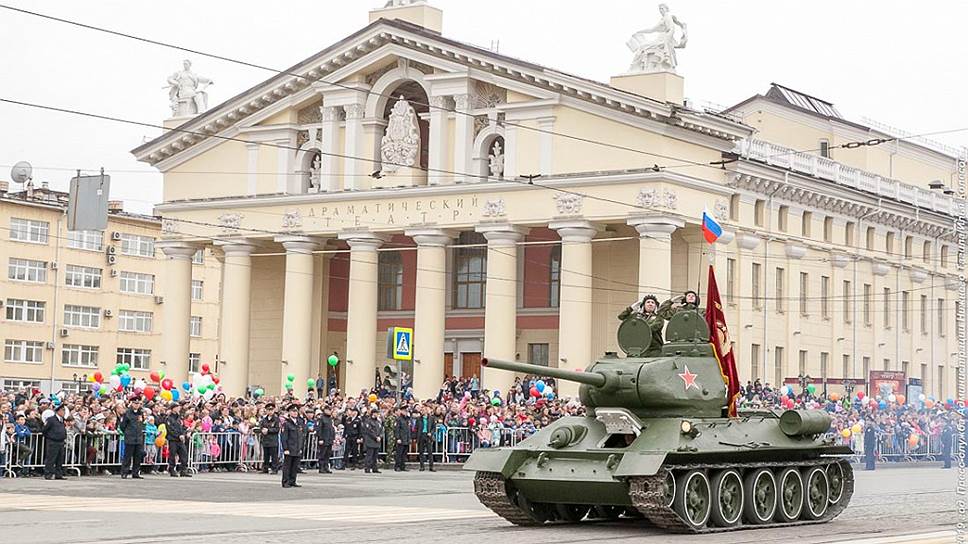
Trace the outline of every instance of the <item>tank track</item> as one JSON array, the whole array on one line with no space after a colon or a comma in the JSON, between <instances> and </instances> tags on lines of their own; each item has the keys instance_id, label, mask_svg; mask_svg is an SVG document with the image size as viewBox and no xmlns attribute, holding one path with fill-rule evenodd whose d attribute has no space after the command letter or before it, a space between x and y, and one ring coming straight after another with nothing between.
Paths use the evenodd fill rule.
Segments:
<instances>
[{"instance_id":1,"label":"tank track","mask_svg":"<svg viewBox=\"0 0 968 544\"><path fill-rule=\"evenodd\" d=\"M513 524L520 526L534 526L543 525L542 521L537 520L512 501L511 497L514 492L509 486L507 481L500 473L490 472L477 472L474 481L475 494L481 503L501 517Z\"/></svg>"},{"instance_id":2,"label":"tank track","mask_svg":"<svg viewBox=\"0 0 968 544\"><path fill-rule=\"evenodd\" d=\"M716 464L676 465L666 466L655 475L629 478L630 497L634 506L653 524L670 532L689 533L711 533L745 529L773 528L800 525L826 523L837 517L849 504L854 488L854 480L852 467L846 459L823 459L799 462L794 464L777 462L764 463ZM722 527L708 526L700 528L694 528L682 520L672 507L664 504L662 493L662 486L666 470L716 469L735 468L747 469L766 468L774 468L790 466L804 467L829 464L834 462L840 462L844 470L844 494L837 504L829 506L824 515L816 520L798 520L790 522L777 522L761 524L740 524L734 527Z\"/></svg>"}]
</instances>

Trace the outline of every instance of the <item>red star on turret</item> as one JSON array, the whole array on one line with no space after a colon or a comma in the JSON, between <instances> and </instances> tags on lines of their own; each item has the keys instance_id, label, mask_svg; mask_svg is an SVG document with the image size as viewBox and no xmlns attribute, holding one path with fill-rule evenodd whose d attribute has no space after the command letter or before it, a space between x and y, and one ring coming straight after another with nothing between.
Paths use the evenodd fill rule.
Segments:
<instances>
[{"instance_id":1,"label":"red star on turret","mask_svg":"<svg viewBox=\"0 0 968 544\"><path fill-rule=\"evenodd\" d=\"M695 382L698 375L690 372L688 366L684 366L684 372L677 375L684 380L684 385L686 392L690 387L694 387L698 390L700 389L699 385Z\"/></svg>"}]
</instances>

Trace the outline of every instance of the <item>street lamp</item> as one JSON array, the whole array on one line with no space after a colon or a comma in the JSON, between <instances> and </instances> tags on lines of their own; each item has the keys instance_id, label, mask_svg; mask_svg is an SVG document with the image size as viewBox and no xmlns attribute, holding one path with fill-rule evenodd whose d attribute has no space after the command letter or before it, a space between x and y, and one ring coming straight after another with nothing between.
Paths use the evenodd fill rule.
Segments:
<instances>
[{"instance_id":1,"label":"street lamp","mask_svg":"<svg viewBox=\"0 0 968 544\"><path fill-rule=\"evenodd\" d=\"M811 380L810 376L800 373L797 378L800 386L802 395L806 395L807 387Z\"/></svg>"},{"instance_id":2,"label":"street lamp","mask_svg":"<svg viewBox=\"0 0 968 544\"><path fill-rule=\"evenodd\" d=\"M855 387L854 381L850 379L844 379L842 383L845 390L846 397L849 401L852 397L852 394Z\"/></svg>"}]
</instances>

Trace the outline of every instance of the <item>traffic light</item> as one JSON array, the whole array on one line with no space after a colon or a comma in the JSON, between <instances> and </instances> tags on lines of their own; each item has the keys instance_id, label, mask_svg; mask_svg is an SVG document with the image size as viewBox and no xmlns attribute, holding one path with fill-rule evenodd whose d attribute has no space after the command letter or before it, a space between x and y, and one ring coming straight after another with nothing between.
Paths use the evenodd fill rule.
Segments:
<instances>
[{"instance_id":1,"label":"traffic light","mask_svg":"<svg viewBox=\"0 0 968 544\"><path fill-rule=\"evenodd\" d=\"M387 389L396 391L399 387L400 383L400 378L395 364L386 364L383 369L384 379L383 384Z\"/></svg>"}]
</instances>

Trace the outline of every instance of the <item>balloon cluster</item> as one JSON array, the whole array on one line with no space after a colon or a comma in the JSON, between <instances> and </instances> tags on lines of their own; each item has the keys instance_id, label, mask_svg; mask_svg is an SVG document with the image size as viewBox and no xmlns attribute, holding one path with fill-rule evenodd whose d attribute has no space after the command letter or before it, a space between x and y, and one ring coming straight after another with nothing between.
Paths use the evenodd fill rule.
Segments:
<instances>
[{"instance_id":1,"label":"balloon cluster","mask_svg":"<svg viewBox=\"0 0 968 544\"><path fill-rule=\"evenodd\" d=\"M186 394L190 393L195 398L203 398L207 401L212 399L215 395L222 392L219 377L211 373L210 368L208 364L202 364L200 368L200 372L192 374L190 380L181 384L182 388ZM177 392L177 388L175 388L173 383L169 383L170 389L168 391ZM161 386L165 387L164 382Z\"/></svg>"},{"instance_id":2,"label":"balloon cluster","mask_svg":"<svg viewBox=\"0 0 968 544\"><path fill-rule=\"evenodd\" d=\"M548 385L542 380L539 380L534 383L529 391L529 394L536 399L544 398L549 401L555 399L555 394L552 387Z\"/></svg>"},{"instance_id":3,"label":"balloon cluster","mask_svg":"<svg viewBox=\"0 0 968 544\"><path fill-rule=\"evenodd\" d=\"M109 394L112 391L120 392L130 388L140 393L144 393L148 387L145 381L139 377L136 381L129 372L131 366L126 363L122 363L115 366L107 380L100 371L96 372L87 379L91 384L91 391L97 397Z\"/></svg>"}]
</instances>

